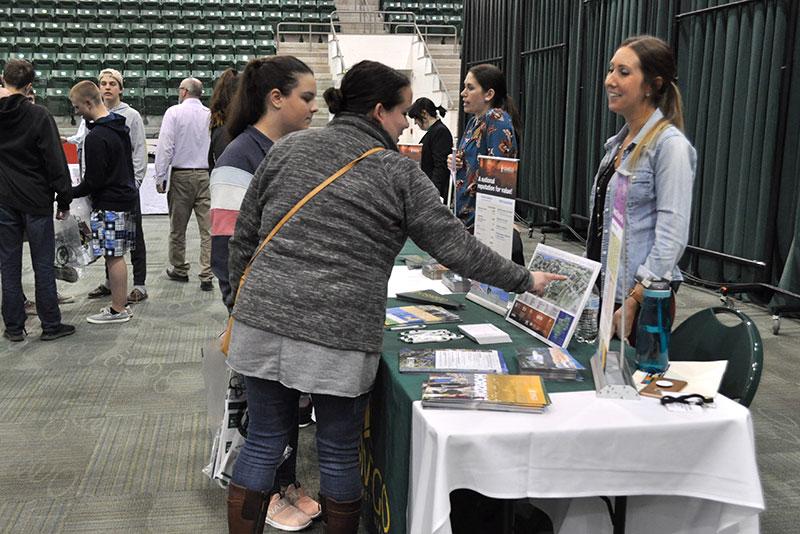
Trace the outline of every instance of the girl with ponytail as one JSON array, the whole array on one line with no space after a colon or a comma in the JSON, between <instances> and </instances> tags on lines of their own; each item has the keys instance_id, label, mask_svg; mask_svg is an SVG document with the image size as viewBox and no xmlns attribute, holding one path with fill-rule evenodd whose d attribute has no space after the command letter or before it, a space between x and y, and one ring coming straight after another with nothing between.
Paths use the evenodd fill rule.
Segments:
<instances>
[{"instance_id":1,"label":"girl with ponytail","mask_svg":"<svg viewBox=\"0 0 800 534\"><path fill-rule=\"evenodd\" d=\"M622 129L605 143L606 154L595 177L590 202L590 223L587 239L587 257L601 262L605 274L613 202L620 175L618 169L630 174L627 198L624 252L625 263L615 299L618 307L625 300L624 332L621 331L622 311L618 308L614 317L614 327L620 336L635 344L630 333L635 331L635 322L644 291L650 280L661 278L671 281L675 291L683 278L677 265L688 242L693 182L696 168L696 152L683 133L682 99L677 84L675 59L670 48L663 40L647 35L628 38L619 46L609 64L605 85L609 110L623 116L626 122Z\"/></svg>"},{"instance_id":2,"label":"girl with ponytail","mask_svg":"<svg viewBox=\"0 0 800 534\"><path fill-rule=\"evenodd\" d=\"M439 192L440 197L447 200L450 174L447 164L447 157L451 153L453 138L450 131L439 118L446 116L447 110L441 106L437 106L429 99L425 97L417 99L407 113L408 117L412 119L418 127L427 132L421 140L422 148L420 165L423 171L431 180Z\"/></svg>"}]
</instances>

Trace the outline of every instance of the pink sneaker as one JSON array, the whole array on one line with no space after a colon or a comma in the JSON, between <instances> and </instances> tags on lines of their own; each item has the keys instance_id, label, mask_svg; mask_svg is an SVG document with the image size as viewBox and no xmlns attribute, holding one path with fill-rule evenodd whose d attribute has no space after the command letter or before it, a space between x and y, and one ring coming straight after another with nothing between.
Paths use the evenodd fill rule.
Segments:
<instances>
[{"instance_id":1,"label":"pink sneaker","mask_svg":"<svg viewBox=\"0 0 800 534\"><path fill-rule=\"evenodd\" d=\"M307 495L302 487L298 484L290 484L284 492L284 499L285 499L312 519L318 518L321 514L321 507L319 503Z\"/></svg>"},{"instance_id":2,"label":"pink sneaker","mask_svg":"<svg viewBox=\"0 0 800 534\"><path fill-rule=\"evenodd\" d=\"M299 531L308 527L312 522L311 518L293 505L285 498L278 493L271 495L267 513L266 523L280 530L287 531Z\"/></svg>"}]
</instances>

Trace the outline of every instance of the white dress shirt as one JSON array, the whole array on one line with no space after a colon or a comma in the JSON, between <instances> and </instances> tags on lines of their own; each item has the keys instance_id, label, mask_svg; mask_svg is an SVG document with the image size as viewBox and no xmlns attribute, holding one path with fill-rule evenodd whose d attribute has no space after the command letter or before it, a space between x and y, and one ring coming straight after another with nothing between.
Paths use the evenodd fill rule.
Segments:
<instances>
[{"instance_id":1,"label":"white dress shirt","mask_svg":"<svg viewBox=\"0 0 800 534\"><path fill-rule=\"evenodd\" d=\"M156 183L165 183L169 167L192 169L208 169L208 154L210 143L209 125L210 121L210 110L196 98L188 97L181 103L168 108L163 118L157 144L155 160L155 177Z\"/></svg>"}]
</instances>

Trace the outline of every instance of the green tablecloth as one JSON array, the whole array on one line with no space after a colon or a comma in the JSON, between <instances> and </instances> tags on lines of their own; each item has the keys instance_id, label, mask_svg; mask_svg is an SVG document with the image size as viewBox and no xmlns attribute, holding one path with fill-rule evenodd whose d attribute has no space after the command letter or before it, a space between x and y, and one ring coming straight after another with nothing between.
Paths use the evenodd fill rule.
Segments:
<instances>
[{"instance_id":1,"label":"green tablecloth","mask_svg":"<svg viewBox=\"0 0 800 534\"><path fill-rule=\"evenodd\" d=\"M518 372L515 356L516 346L545 346L542 342L508 322L503 317L465 299L463 295L452 295L452 299L465 303L465 309L457 311L464 324L491 323L501 328L511 336L513 344L479 345L466 338L448 343L410 345L399 341L399 332L386 331L384 338L384 348L362 435L361 452L361 470L365 493L366 526L370 532L406 534L406 508L408 496L412 402L420 399L422 383L428 374L400 374L398 368L398 353L401 348L482 348L497 349L503 352L512 374ZM585 380L564 382L546 381L546 388L549 393L588 390L595 388L588 363L595 350L593 346L573 342L569 347L570 353L587 368L583 373ZM402 257L411 254L426 255L410 240L399 255L397 265L402 264ZM410 303L389 298L388 307L406 305ZM455 325L443 325L442 328L455 329Z\"/></svg>"}]
</instances>

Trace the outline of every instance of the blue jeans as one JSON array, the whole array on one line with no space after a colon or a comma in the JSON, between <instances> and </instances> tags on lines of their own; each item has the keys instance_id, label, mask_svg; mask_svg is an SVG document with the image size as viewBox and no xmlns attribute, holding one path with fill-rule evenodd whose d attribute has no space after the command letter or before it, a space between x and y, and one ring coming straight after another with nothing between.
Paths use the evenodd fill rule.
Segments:
<instances>
[{"instance_id":1,"label":"blue jeans","mask_svg":"<svg viewBox=\"0 0 800 534\"><path fill-rule=\"evenodd\" d=\"M27 231L31 259L35 277L35 297L37 312L44 332L57 328L61 323L61 316L58 303L54 269L55 244L53 219L52 215L31 215L7 206L0 205L0 269L2 289L2 315L6 330L12 333L20 333L24 330L26 317L24 306L25 297L22 288L22 264L23 230Z\"/></svg>"},{"instance_id":2,"label":"blue jeans","mask_svg":"<svg viewBox=\"0 0 800 534\"><path fill-rule=\"evenodd\" d=\"M279 382L250 377L245 377L247 392L249 422L247 439L236 461L232 479L234 483L252 490L267 492L272 490L277 466L287 443L292 428L297 426L297 409L300 392L286 387ZM355 398L312 394L317 421L316 436L320 473L320 493L326 497L343 502L356 500L361 497L362 488L360 479L358 447L368 399L368 393Z\"/></svg>"}]
</instances>

